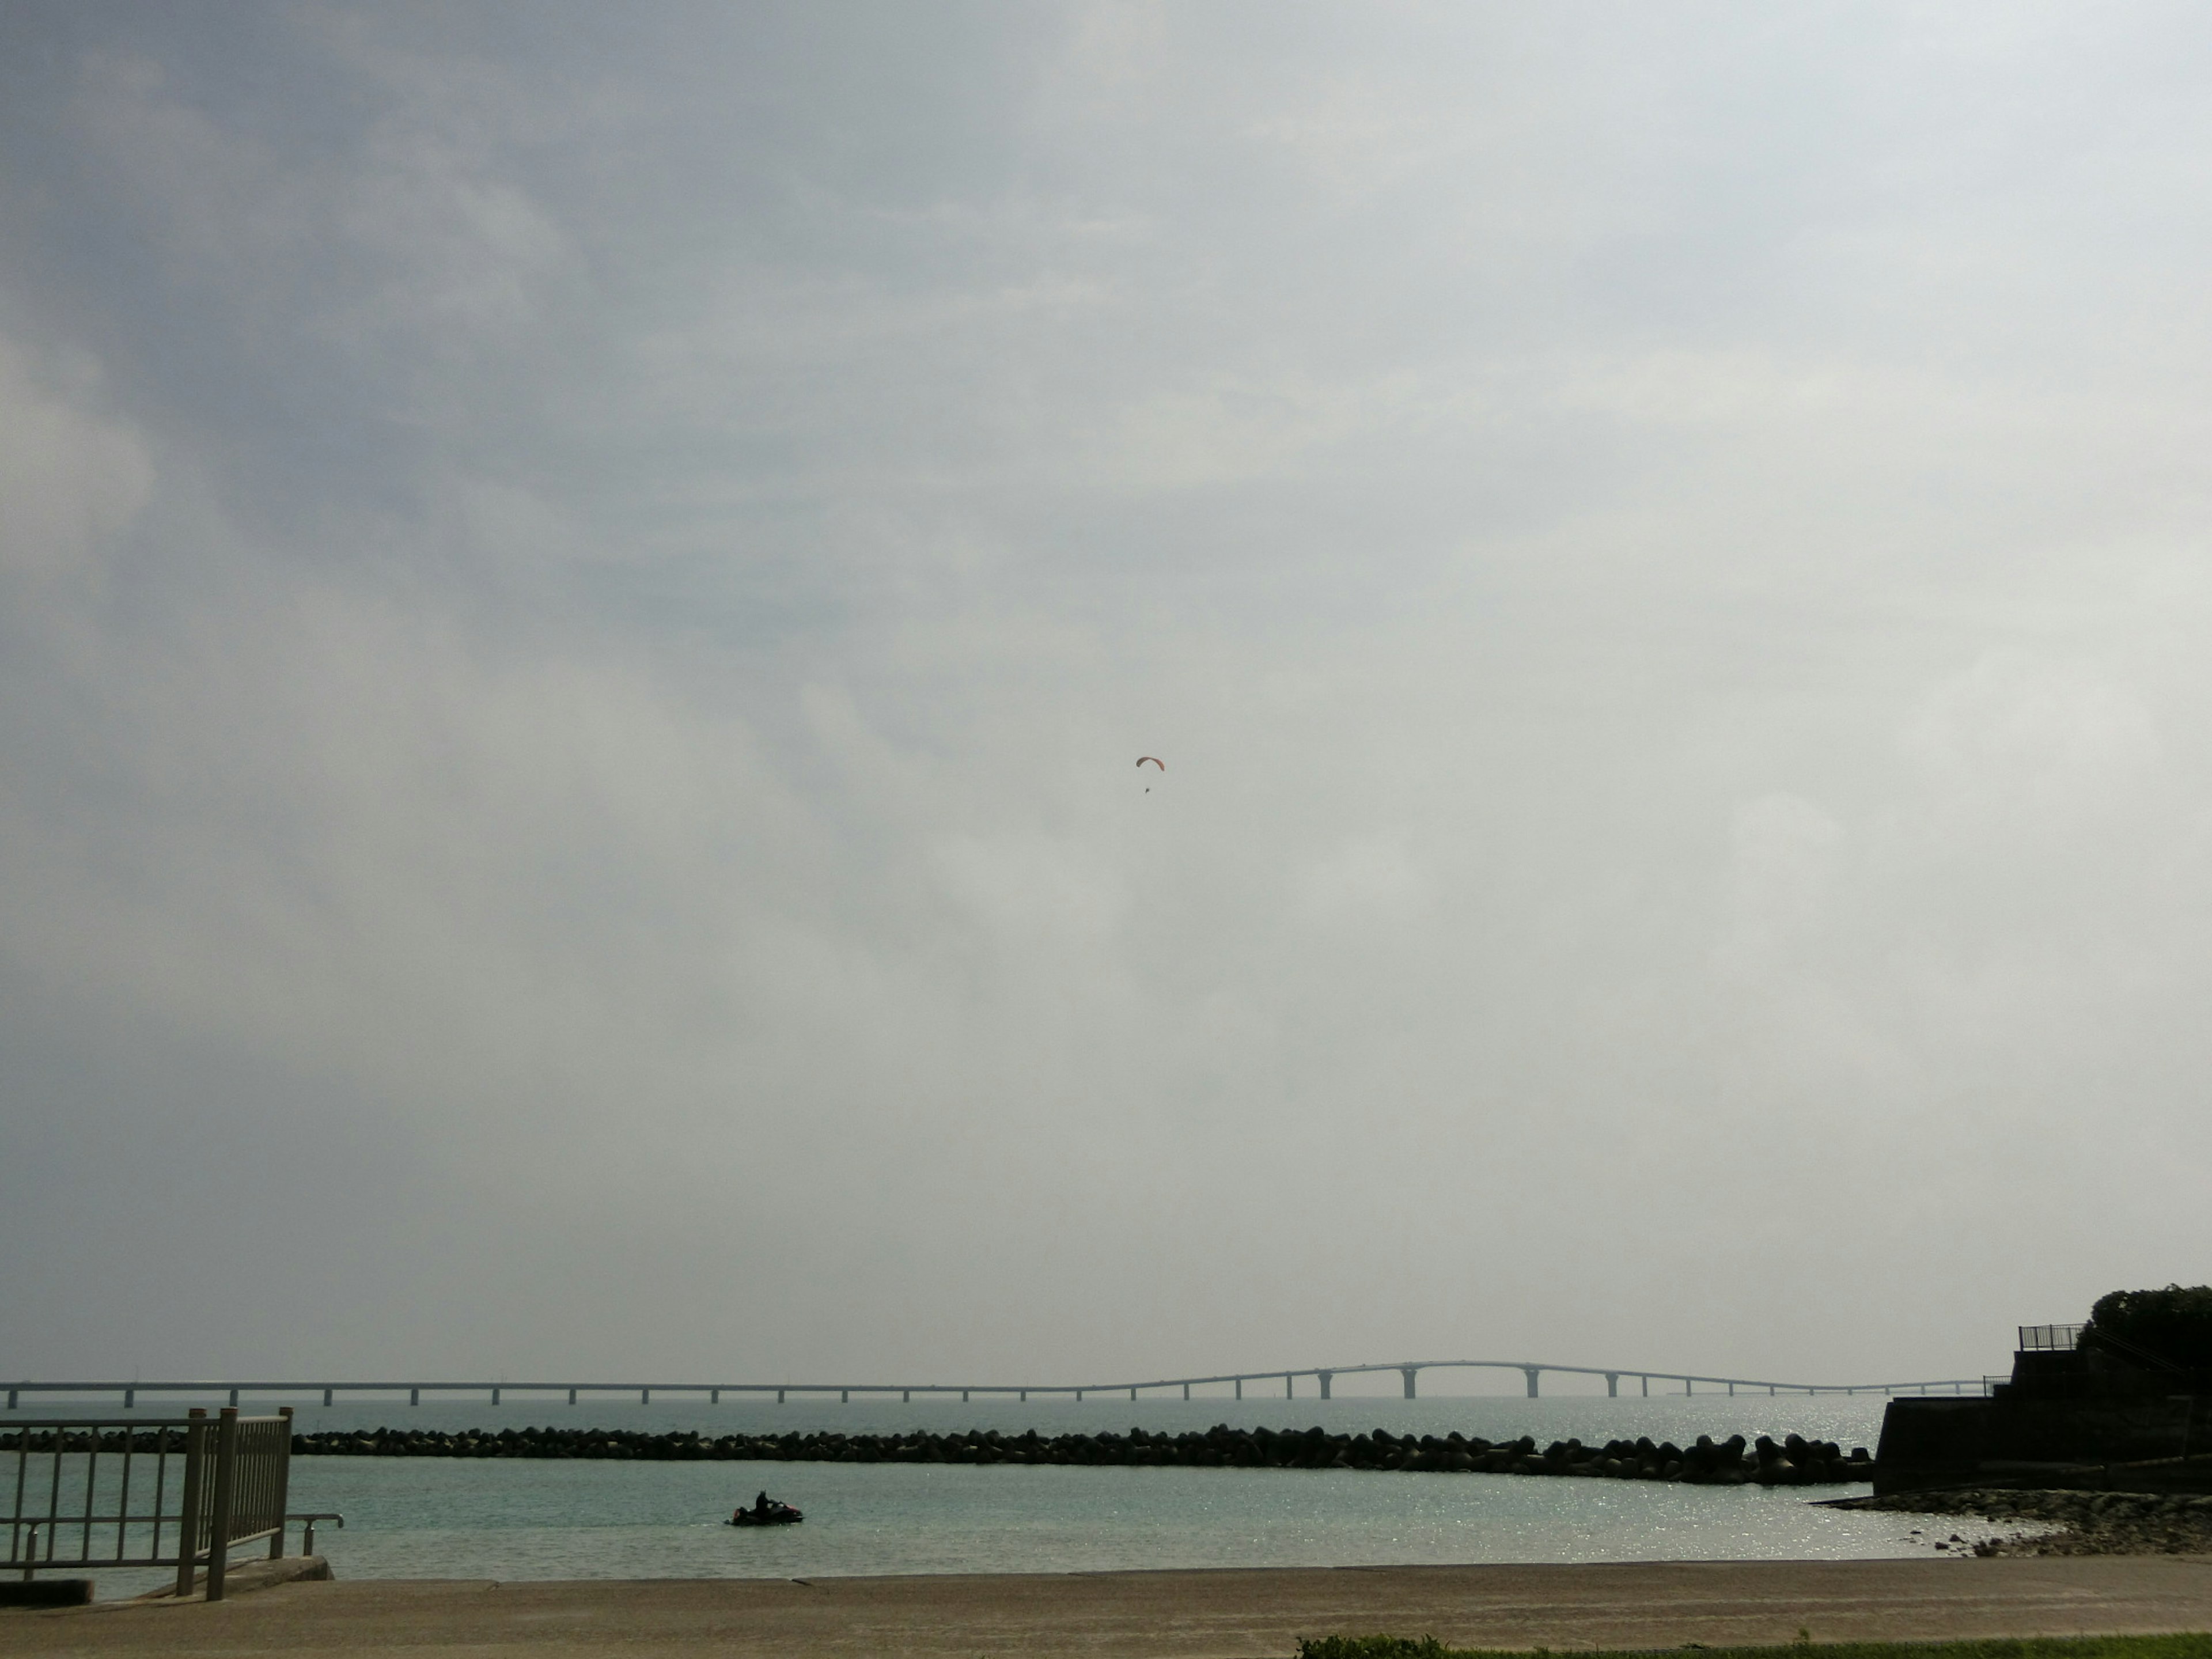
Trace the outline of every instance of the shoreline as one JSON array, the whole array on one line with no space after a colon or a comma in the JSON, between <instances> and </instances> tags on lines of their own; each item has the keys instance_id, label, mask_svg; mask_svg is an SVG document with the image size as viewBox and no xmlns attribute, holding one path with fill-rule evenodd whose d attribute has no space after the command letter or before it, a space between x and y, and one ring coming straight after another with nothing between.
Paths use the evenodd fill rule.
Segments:
<instances>
[{"instance_id":1,"label":"shoreline","mask_svg":"<svg viewBox=\"0 0 2212 1659\"><path fill-rule=\"evenodd\" d=\"M1436 1636L1451 1646L1647 1649L1818 1642L2148 1633L2212 1630L2212 1556L2107 1556L2044 1559L1628 1563L895 1577L773 1580L475 1581L417 1579L284 1584L214 1607L110 1602L77 1609L0 1613L0 1655L100 1659L202 1654L241 1659L304 1651L451 1659L550 1654L568 1659L749 1659L775 1655L840 1659L887 1654L945 1659L1289 1659L1301 1638L1382 1633Z\"/></svg>"},{"instance_id":2,"label":"shoreline","mask_svg":"<svg viewBox=\"0 0 2212 1659\"><path fill-rule=\"evenodd\" d=\"M1954 1533L1948 1541L1961 1544L1977 1556L2212 1555L2212 1495L2070 1489L1960 1488L1822 1500L1822 1508L1954 1516L1995 1525L2013 1524L2014 1532L1972 1540ZM2021 1522L2036 1529L2022 1531Z\"/></svg>"}]
</instances>

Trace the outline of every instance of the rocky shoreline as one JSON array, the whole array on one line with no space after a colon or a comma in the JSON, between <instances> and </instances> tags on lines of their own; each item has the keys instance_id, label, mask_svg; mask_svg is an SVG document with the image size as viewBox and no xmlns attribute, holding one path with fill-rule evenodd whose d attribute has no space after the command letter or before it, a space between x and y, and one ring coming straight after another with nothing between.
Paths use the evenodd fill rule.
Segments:
<instances>
[{"instance_id":1,"label":"rocky shoreline","mask_svg":"<svg viewBox=\"0 0 2212 1659\"><path fill-rule=\"evenodd\" d=\"M701 1461L750 1461L1263 1468L1504 1474L1735 1485L1796 1486L1868 1481L1873 1467L1863 1447L1845 1454L1836 1443L1789 1436L1782 1441L1702 1436L1689 1448L1642 1438L1588 1445L1574 1438L1540 1447L1532 1437L1498 1443L1460 1435L1396 1436L1380 1429L1357 1435L1216 1426L1208 1431L1042 1434L992 1431L850 1435L831 1432L750 1435L540 1428L445 1431L418 1429L305 1433L294 1436L295 1455Z\"/></svg>"},{"instance_id":2,"label":"rocky shoreline","mask_svg":"<svg viewBox=\"0 0 2212 1659\"><path fill-rule=\"evenodd\" d=\"M2066 1490L1979 1489L1915 1492L1828 1500L1828 1507L1969 1517L1995 1524L2013 1523L2014 1530L1973 1539L1955 1532L1933 1547L1983 1556L2020 1556L2135 1554L2212 1554L2212 1496Z\"/></svg>"}]
</instances>

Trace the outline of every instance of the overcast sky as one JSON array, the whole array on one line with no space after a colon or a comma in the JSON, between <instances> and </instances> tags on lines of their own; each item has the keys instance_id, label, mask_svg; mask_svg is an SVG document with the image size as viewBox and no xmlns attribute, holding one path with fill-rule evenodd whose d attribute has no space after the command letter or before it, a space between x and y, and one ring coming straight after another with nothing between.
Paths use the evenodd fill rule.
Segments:
<instances>
[{"instance_id":1,"label":"overcast sky","mask_svg":"<svg viewBox=\"0 0 2212 1659\"><path fill-rule=\"evenodd\" d=\"M0 1373L1076 1380L1415 1357L1527 1358L1841 1381L2002 1370L2015 1322L2078 1318L2105 1289L2212 1279L2212 25L2199 5L134 4L0 0Z\"/></svg>"}]
</instances>

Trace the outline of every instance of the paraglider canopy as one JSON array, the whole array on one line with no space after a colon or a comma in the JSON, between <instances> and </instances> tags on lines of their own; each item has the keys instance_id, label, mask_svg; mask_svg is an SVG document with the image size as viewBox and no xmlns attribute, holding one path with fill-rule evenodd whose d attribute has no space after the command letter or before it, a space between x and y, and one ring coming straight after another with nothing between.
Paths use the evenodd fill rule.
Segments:
<instances>
[{"instance_id":1,"label":"paraglider canopy","mask_svg":"<svg viewBox=\"0 0 2212 1659\"><path fill-rule=\"evenodd\" d=\"M1136 763L1137 767L1140 768L1146 763L1152 763L1161 771L1164 771L1164 763L1153 757L1147 756L1139 757Z\"/></svg>"}]
</instances>

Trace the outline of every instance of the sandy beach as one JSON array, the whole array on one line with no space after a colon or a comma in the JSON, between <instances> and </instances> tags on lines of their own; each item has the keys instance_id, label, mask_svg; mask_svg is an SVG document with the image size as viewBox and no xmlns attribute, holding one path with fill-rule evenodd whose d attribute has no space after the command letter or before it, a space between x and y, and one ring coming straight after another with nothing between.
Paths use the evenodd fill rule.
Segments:
<instances>
[{"instance_id":1,"label":"sandy beach","mask_svg":"<svg viewBox=\"0 0 2212 1659\"><path fill-rule=\"evenodd\" d=\"M1299 1637L1364 1632L1433 1633L1449 1644L1523 1648L1661 1648L1790 1641L1803 1629L1817 1641L2212 1631L2212 1556L2023 1559L1632 1564L764 1580L490 1583L423 1580L284 1584L216 1605L105 1603L78 1610L0 1613L0 1654L111 1658L144 1655L258 1655L562 1656L564 1659L730 1659L733 1656L1016 1656L1033 1659L1288 1659Z\"/></svg>"}]
</instances>

